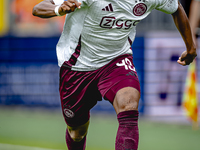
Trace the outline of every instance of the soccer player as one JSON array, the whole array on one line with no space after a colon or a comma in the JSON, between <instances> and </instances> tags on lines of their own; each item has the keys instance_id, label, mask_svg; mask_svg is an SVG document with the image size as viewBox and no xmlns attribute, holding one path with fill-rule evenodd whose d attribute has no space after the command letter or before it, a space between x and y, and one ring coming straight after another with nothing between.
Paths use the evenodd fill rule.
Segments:
<instances>
[{"instance_id":1,"label":"soccer player","mask_svg":"<svg viewBox=\"0 0 200 150\"><path fill-rule=\"evenodd\" d=\"M190 5L189 18L190 23L192 31L193 31L193 35L197 46L197 44L196 37L197 33L196 31L199 25L200 19L200 0L192 0Z\"/></svg>"},{"instance_id":2,"label":"soccer player","mask_svg":"<svg viewBox=\"0 0 200 150\"><path fill-rule=\"evenodd\" d=\"M86 136L89 124L90 114L90 110L102 97L110 102L113 106L116 112L119 125L116 138L115 150L137 150L139 137L138 130L138 105L140 97L140 87L138 77L133 62L131 46L134 40L136 32L136 25L150 14L153 9L159 10L168 14L172 14L175 23L186 45L186 51L183 52L177 62L182 65L187 65L191 63L196 56L196 48L193 41L190 26L188 20L182 7L177 0L80 0L79 2L75 0L44 0L33 8L33 15L43 18L48 18L67 14L65 23L62 34L57 45L57 52L58 64L60 67L60 85L59 89L63 114L67 125L66 136L66 142L69 150L85 150Z\"/></svg>"}]
</instances>

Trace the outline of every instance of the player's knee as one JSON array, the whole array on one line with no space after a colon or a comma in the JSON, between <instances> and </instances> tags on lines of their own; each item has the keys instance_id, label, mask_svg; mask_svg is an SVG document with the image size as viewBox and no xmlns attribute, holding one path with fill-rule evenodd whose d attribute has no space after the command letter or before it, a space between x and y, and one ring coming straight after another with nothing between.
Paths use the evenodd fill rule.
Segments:
<instances>
[{"instance_id":1,"label":"player's knee","mask_svg":"<svg viewBox=\"0 0 200 150\"><path fill-rule=\"evenodd\" d=\"M137 100L138 99L133 99L133 97L131 96L126 97L128 98L124 98L124 102L119 104L118 107L120 109L120 113L122 111L134 110L137 110L138 108L138 103L139 99Z\"/></svg>"},{"instance_id":2,"label":"player's knee","mask_svg":"<svg viewBox=\"0 0 200 150\"><path fill-rule=\"evenodd\" d=\"M68 126L68 131L71 137L75 142L79 142L80 141L86 136L89 124L89 120L88 122L83 125L82 125L78 127L72 127Z\"/></svg>"},{"instance_id":3,"label":"player's knee","mask_svg":"<svg viewBox=\"0 0 200 150\"><path fill-rule=\"evenodd\" d=\"M84 138L86 134L84 135L76 134L76 133L72 131L72 132L69 133L71 137L73 140L73 141L78 142L79 142Z\"/></svg>"},{"instance_id":4,"label":"player's knee","mask_svg":"<svg viewBox=\"0 0 200 150\"><path fill-rule=\"evenodd\" d=\"M135 89L131 87L127 87L125 88L124 88L118 91L115 98L113 105L117 113L124 111L132 110L136 110L138 109L138 105L140 97L140 93Z\"/></svg>"},{"instance_id":5,"label":"player's knee","mask_svg":"<svg viewBox=\"0 0 200 150\"><path fill-rule=\"evenodd\" d=\"M122 111L135 110L139 109L138 108L138 102L136 101L131 100L129 103L121 106Z\"/></svg>"},{"instance_id":6,"label":"player's knee","mask_svg":"<svg viewBox=\"0 0 200 150\"><path fill-rule=\"evenodd\" d=\"M71 137L75 142L79 142L86 136L87 132L88 131L83 132L85 131L80 132L79 130L68 130L69 132L69 134Z\"/></svg>"}]
</instances>

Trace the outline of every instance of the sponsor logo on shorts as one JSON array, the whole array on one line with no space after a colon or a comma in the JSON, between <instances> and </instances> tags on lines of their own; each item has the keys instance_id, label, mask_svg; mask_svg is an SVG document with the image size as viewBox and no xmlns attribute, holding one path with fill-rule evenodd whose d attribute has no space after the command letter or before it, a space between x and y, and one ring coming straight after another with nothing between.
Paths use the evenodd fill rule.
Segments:
<instances>
[{"instance_id":1,"label":"sponsor logo on shorts","mask_svg":"<svg viewBox=\"0 0 200 150\"><path fill-rule=\"evenodd\" d=\"M132 71L127 74L125 75L127 76L131 76L129 75L137 77L137 74L136 76L135 72Z\"/></svg>"},{"instance_id":2,"label":"sponsor logo on shorts","mask_svg":"<svg viewBox=\"0 0 200 150\"><path fill-rule=\"evenodd\" d=\"M138 3L133 9L133 14L136 16L142 16L147 10L147 6L143 3Z\"/></svg>"},{"instance_id":3,"label":"sponsor logo on shorts","mask_svg":"<svg viewBox=\"0 0 200 150\"><path fill-rule=\"evenodd\" d=\"M65 108L63 111L66 117L71 118L73 118L75 114L74 113L74 112L69 109Z\"/></svg>"}]
</instances>

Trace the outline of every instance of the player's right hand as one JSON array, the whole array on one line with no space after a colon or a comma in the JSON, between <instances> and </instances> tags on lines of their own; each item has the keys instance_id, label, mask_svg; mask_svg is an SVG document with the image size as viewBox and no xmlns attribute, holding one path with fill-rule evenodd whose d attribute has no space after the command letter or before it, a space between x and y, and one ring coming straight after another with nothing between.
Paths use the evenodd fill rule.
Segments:
<instances>
[{"instance_id":1,"label":"player's right hand","mask_svg":"<svg viewBox=\"0 0 200 150\"><path fill-rule=\"evenodd\" d=\"M68 13L72 12L76 9L74 8L79 8L80 10L81 6L80 8L81 2L77 2L76 0L66 0L62 3L64 4L60 4L62 5L60 6L58 11L60 15L64 15Z\"/></svg>"}]
</instances>

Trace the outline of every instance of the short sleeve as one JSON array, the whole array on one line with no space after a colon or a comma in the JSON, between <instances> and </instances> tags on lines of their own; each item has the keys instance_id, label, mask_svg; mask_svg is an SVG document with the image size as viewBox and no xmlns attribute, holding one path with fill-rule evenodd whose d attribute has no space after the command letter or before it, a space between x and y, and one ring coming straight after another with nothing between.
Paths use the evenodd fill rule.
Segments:
<instances>
[{"instance_id":1,"label":"short sleeve","mask_svg":"<svg viewBox=\"0 0 200 150\"><path fill-rule=\"evenodd\" d=\"M178 8L178 0L157 0L158 4L156 8L156 9L165 13L170 14L174 13Z\"/></svg>"}]
</instances>

